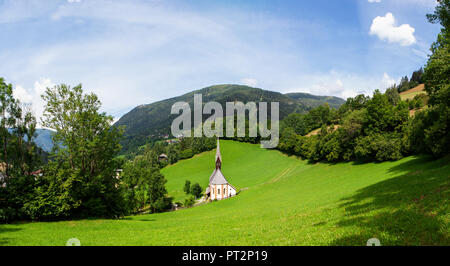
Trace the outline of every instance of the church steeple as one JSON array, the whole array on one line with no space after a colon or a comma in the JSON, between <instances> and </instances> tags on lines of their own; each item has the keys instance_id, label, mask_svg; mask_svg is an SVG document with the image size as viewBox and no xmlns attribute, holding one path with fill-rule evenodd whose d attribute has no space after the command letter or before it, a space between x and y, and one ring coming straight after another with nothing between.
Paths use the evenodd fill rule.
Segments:
<instances>
[{"instance_id":1,"label":"church steeple","mask_svg":"<svg viewBox=\"0 0 450 266\"><path fill-rule=\"evenodd\" d=\"M209 185L206 189L205 193L208 200L219 200L226 199L232 197L236 195L236 190L227 180L223 174L221 170L222 163L222 159L220 151L220 145L219 138L217 138L217 144L215 160L215 168L209 179Z\"/></svg>"},{"instance_id":2,"label":"church steeple","mask_svg":"<svg viewBox=\"0 0 450 266\"><path fill-rule=\"evenodd\" d=\"M220 150L219 138L217 138L217 144L215 160L216 162L216 169L221 169L221 165L222 161Z\"/></svg>"}]
</instances>

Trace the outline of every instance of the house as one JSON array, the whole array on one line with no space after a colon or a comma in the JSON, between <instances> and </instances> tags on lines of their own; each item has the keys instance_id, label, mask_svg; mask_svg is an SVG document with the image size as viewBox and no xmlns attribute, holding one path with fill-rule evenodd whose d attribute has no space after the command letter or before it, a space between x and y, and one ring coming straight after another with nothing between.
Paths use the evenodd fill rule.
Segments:
<instances>
[{"instance_id":1,"label":"house","mask_svg":"<svg viewBox=\"0 0 450 266\"><path fill-rule=\"evenodd\" d=\"M177 139L169 139L164 141L169 144L169 145L179 143L179 140Z\"/></svg>"},{"instance_id":2,"label":"house","mask_svg":"<svg viewBox=\"0 0 450 266\"><path fill-rule=\"evenodd\" d=\"M220 200L232 197L236 195L236 190L227 180L221 171L222 161L220 150L219 139L217 139L217 146L215 160L215 169L210 177L209 181L209 185L206 189L206 198L212 200Z\"/></svg>"},{"instance_id":3,"label":"house","mask_svg":"<svg viewBox=\"0 0 450 266\"><path fill-rule=\"evenodd\" d=\"M158 156L158 161L164 161L162 160L167 161L168 160L168 156L166 154L162 154Z\"/></svg>"}]
</instances>

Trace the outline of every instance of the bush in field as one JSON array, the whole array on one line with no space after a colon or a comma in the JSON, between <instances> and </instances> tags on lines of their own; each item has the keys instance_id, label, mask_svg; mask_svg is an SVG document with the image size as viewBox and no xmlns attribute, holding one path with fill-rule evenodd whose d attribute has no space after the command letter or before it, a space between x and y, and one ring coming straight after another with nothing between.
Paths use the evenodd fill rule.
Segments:
<instances>
[{"instance_id":1,"label":"bush in field","mask_svg":"<svg viewBox=\"0 0 450 266\"><path fill-rule=\"evenodd\" d=\"M187 207L191 207L195 204L195 200L194 196L192 196L186 199L185 200L183 204L183 206Z\"/></svg>"},{"instance_id":2,"label":"bush in field","mask_svg":"<svg viewBox=\"0 0 450 266\"><path fill-rule=\"evenodd\" d=\"M189 194L191 191L191 182L188 180L186 180L183 190L186 194Z\"/></svg>"},{"instance_id":3,"label":"bush in field","mask_svg":"<svg viewBox=\"0 0 450 266\"><path fill-rule=\"evenodd\" d=\"M196 183L191 187L190 192L196 199L201 197L201 196L203 192L203 190L201 186L197 183Z\"/></svg>"}]
</instances>

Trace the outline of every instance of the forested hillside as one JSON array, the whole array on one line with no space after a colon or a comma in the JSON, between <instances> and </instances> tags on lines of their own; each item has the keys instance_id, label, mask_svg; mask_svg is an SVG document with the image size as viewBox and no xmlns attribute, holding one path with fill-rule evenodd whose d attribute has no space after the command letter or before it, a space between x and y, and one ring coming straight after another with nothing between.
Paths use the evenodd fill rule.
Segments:
<instances>
[{"instance_id":1,"label":"forested hillside","mask_svg":"<svg viewBox=\"0 0 450 266\"><path fill-rule=\"evenodd\" d=\"M172 104L180 101L189 103L193 111L193 104L194 94L202 94L203 98L203 103L214 101L220 103L225 111L225 103L237 101L246 102L280 102L280 119L282 119L291 113L304 113L313 108L327 103L332 107L337 108L346 101L336 97L320 96L316 96L304 93L298 93L282 94L278 92L269 91L240 85L218 85L191 92L181 96L169 99L146 105L139 106L123 116L115 125L120 126L125 126L124 140L121 143L123 147L123 153L127 153L152 140L160 139L165 135L169 135L171 123L178 115L170 115Z\"/></svg>"}]
</instances>

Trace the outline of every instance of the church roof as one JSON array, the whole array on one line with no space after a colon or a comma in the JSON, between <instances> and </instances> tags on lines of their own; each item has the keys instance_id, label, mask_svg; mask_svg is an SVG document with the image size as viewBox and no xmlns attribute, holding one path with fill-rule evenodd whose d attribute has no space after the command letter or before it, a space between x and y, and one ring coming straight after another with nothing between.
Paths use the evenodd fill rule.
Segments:
<instances>
[{"instance_id":1,"label":"church roof","mask_svg":"<svg viewBox=\"0 0 450 266\"><path fill-rule=\"evenodd\" d=\"M228 182L222 173L220 169L215 169L211 176L210 177L210 182L208 183L213 184L219 185L222 184L228 184Z\"/></svg>"}]
</instances>

